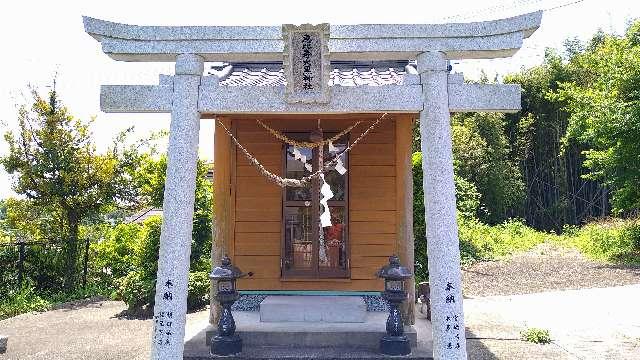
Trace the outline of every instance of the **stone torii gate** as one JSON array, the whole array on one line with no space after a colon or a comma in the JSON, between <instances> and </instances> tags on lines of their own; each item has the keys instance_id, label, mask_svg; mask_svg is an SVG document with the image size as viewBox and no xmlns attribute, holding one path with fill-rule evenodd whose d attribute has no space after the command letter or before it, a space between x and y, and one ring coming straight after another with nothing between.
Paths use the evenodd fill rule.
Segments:
<instances>
[{"instance_id":1,"label":"stone torii gate","mask_svg":"<svg viewBox=\"0 0 640 360\"><path fill-rule=\"evenodd\" d=\"M520 89L518 85L465 84L461 74L450 74L449 60L511 57L540 25L542 11L505 19L474 23L375 25L331 25L327 40L329 60L417 60L417 74L406 73L403 85L383 86L333 87L327 102L292 103L285 100L285 87L222 87L217 76L203 76L205 61L241 62L262 61L282 61L286 43L280 26L133 26L84 17L85 31L101 43L103 52L115 60L143 62L175 62L175 76L160 75L159 85L102 85L100 97L101 110L107 112L130 112L171 113L170 133L154 316L153 359L181 359L183 355L187 290L200 114L267 113L308 114L329 113L419 113L424 177L424 198L431 295L434 359L466 359L459 246L453 172L450 112L488 111L511 112L520 110ZM450 328L456 325L459 329L457 340Z\"/></svg>"}]
</instances>

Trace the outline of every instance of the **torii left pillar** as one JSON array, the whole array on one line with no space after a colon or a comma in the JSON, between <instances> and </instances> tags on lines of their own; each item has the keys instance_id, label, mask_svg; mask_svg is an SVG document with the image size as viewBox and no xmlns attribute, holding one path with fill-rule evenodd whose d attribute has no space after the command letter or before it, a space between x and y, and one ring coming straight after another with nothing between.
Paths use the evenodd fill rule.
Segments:
<instances>
[{"instance_id":1,"label":"torii left pillar","mask_svg":"<svg viewBox=\"0 0 640 360\"><path fill-rule=\"evenodd\" d=\"M452 145L448 88L449 63L443 53L433 51L419 54L417 58L417 66L423 90L424 107L420 114L420 129L421 141L426 232L430 289L434 360L467 360L464 318L458 230L456 219L456 204L453 168Z\"/></svg>"},{"instance_id":2,"label":"torii left pillar","mask_svg":"<svg viewBox=\"0 0 640 360\"><path fill-rule=\"evenodd\" d=\"M151 359L163 360L167 359L176 360L183 358L187 304L188 280L192 234L200 120L200 114L198 110L198 101L201 78L203 73L204 60L201 56L193 54L181 54L176 57L171 116L163 207L163 220L161 232L154 312Z\"/></svg>"}]
</instances>

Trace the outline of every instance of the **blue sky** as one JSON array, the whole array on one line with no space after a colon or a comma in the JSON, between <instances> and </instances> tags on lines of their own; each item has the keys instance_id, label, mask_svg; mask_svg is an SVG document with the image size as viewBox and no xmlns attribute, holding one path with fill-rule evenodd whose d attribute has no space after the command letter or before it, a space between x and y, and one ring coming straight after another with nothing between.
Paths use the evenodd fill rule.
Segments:
<instances>
[{"instance_id":1,"label":"blue sky","mask_svg":"<svg viewBox=\"0 0 640 360\"><path fill-rule=\"evenodd\" d=\"M640 17L640 2L629 0L577 0L459 0L447 2L430 0L393 2L389 1L317 1L301 7L300 2L254 1L231 2L209 1L124 1L120 0L71 2L33 1L24 0L4 6L0 18L3 53L2 60L3 77L0 83L0 123L4 129L15 129L16 105L29 101L27 85L31 84L46 92L54 74L58 74L57 90L65 104L77 118L96 117L93 128L98 150L104 150L117 132L133 125L140 137L157 130L168 129L169 116L164 114L106 114L99 111L99 85L104 84L156 84L159 74L173 74L172 65L167 63L125 63L112 60L102 53L98 43L84 32L81 17L85 15L118 22L143 25L269 25L329 22L335 24L462 22L502 18L542 9L549 9L543 16L542 26L532 37L526 40L520 52L510 59L465 61L454 65L454 70L464 72L467 78L477 78L481 69L490 75L509 73L541 63L545 47L561 48L564 39L576 36L586 41L599 27L607 32L621 33L632 19ZM213 155L213 121L202 120L200 139L201 158L211 159ZM11 196L10 177L0 169L0 198ZM6 153L5 140L0 140L0 153Z\"/></svg>"}]
</instances>

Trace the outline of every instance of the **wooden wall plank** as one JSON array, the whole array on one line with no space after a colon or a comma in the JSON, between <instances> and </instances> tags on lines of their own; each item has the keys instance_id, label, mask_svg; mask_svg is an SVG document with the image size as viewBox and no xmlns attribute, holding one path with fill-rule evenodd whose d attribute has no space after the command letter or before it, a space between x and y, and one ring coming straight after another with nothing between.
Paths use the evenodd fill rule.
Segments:
<instances>
[{"instance_id":1,"label":"wooden wall plank","mask_svg":"<svg viewBox=\"0 0 640 360\"><path fill-rule=\"evenodd\" d=\"M395 167L391 165L371 166L356 165L352 165L350 169L350 175L352 179L358 179L368 177L374 177L378 178L383 177L395 177Z\"/></svg>"},{"instance_id":2,"label":"wooden wall plank","mask_svg":"<svg viewBox=\"0 0 640 360\"><path fill-rule=\"evenodd\" d=\"M391 222L395 223L396 220L395 215L395 211L391 210L355 210L351 209L349 214L351 222L369 222L378 221Z\"/></svg>"},{"instance_id":3,"label":"wooden wall plank","mask_svg":"<svg viewBox=\"0 0 640 360\"><path fill-rule=\"evenodd\" d=\"M280 258L279 254L275 256L271 255L248 255L236 256L234 264L240 268L243 272L248 273L250 272L254 274L249 278L256 279L280 279Z\"/></svg>"},{"instance_id":4,"label":"wooden wall plank","mask_svg":"<svg viewBox=\"0 0 640 360\"><path fill-rule=\"evenodd\" d=\"M390 194L395 194L396 188L394 178L367 178L369 179L360 179L350 184L350 195L357 198L359 197L364 198L381 197L379 196ZM368 183L363 182L366 180Z\"/></svg>"},{"instance_id":5,"label":"wooden wall plank","mask_svg":"<svg viewBox=\"0 0 640 360\"><path fill-rule=\"evenodd\" d=\"M369 154L380 155L389 154L394 155L394 143L378 144L360 143L352 148L351 153L359 155L364 154Z\"/></svg>"},{"instance_id":6,"label":"wooden wall plank","mask_svg":"<svg viewBox=\"0 0 640 360\"><path fill-rule=\"evenodd\" d=\"M393 244L387 244L381 245L373 244L352 244L351 248L352 252L351 251L352 256L360 255L375 256L385 256L387 257L393 255L395 249Z\"/></svg>"},{"instance_id":7,"label":"wooden wall plank","mask_svg":"<svg viewBox=\"0 0 640 360\"><path fill-rule=\"evenodd\" d=\"M251 210L236 210L236 219L239 221L280 221L282 217L282 212L280 209L266 208L265 209Z\"/></svg>"},{"instance_id":8,"label":"wooden wall plank","mask_svg":"<svg viewBox=\"0 0 640 360\"><path fill-rule=\"evenodd\" d=\"M238 210L263 210L275 206L280 207L281 201L281 197L264 197L258 196L254 197L248 196L237 196L236 201L236 205Z\"/></svg>"},{"instance_id":9,"label":"wooden wall plank","mask_svg":"<svg viewBox=\"0 0 640 360\"><path fill-rule=\"evenodd\" d=\"M395 193L395 183L396 185L395 177L379 177L381 178L373 177L360 177L350 181L350 186L354 187L358 190L373 188L377 190L384 191L388 193Z\"/></svg>"},{"instance_id":10,"label":"wooden wall plank","mask_svg":"<svg viewBox=\"0 0 640 360\"><path fill-rule=\"evenodd\" d=\"M282 158L280 154L273 154L251 153L257 160L271 172L278 174L281 174L281 168ZM249 161L241 150L237 150L238 164L244 166L253 166Z\"/></svg>"},{"instance_id":11,"label":"wooden wall plank","mask_svg":"<svg viewBox=\"0 0 640 360\"><path fill-rule=\"evenodd\" d=\"M351 278L353 279L357 279L361 280L366 279L375 279L379 278L376 275L376 274L379 268L371 267L357 267L351 269Z\"/></svg>"},{"instance_id":12,"label":"wooden wall plank","mask_svg":"<svg viewBox=\"0 0 640 360\"><path fill-rule=\"evenodd\" d=\"M279 155L282 149L282 145L279 143L258 143L244 142L242 144L245 149L251 153L256 156L259 154L274 154Z\"/></svg>"},{"instance_id":13,"label":"wooden wall plank","mask_svg":"<svg viewBox=\"0 0 640 360\"><path fill-rule=\"evenodd\" d=\"M237 221L236 226L235 233L280 233L281 227L281 223L278 221Z\"/></svg>"},{"instance_id":14,"label":"wooden wall plank","mask_svg":"<svg viewBox=\"0 0 640 360\"><path fill-rule=\"evenodd\" d=\"M396 230L397 232L395 221L391 222L352 222L350 225L350 229L352 234L396 234ZM395 238L392 242L390 243L395 243Z\"/></svg>"},{"instance_id":15,"label":"wooden wall plank","mask_svg":"<svg viewBox=\"0 0 640 360\"><path fill-rule=\"evenodd\" d=\"M243 130L238 133L238 139L242 144L249 143L274 143L274 136L266 131L262 130L254 129L257 131Z\"/></svg>"},{"instance_id":16,"label":"wooden wall plank","mask_svg":"<svg viewBox=\"0 0 640 360\"><path fill-rule=\"evenodd\" d=\"M390 244L396 241L396 233L382 234L375 234L357 233L353 233L350 238L352 244L357 245L364 245L368 244L375 245L373 244L381 245ZM353 263L352 261L352 265L356 265Z\"/></svg>"},{"instance_id":17,"label":"wooden wall plank","mask_svg":"<svg viewBox=\"0 0 640 360\"><path fill-rule=\"evenodd\" d=\"M266 179L262 176L258 177L238 177L236 181L237 191L237 196L242 197L261 197L274 198L280 196L282 192L282 188Z\"/></svg>"},{"instance_id":18,"label":"wooden wall plank","mask_svg":"<svg viewBox=\"0 0 640 360\"><path fill-rule=\"evenodd\" d=\"M349 205L351 210L396 210L395 194L383 194L382 197L356 198L351 198Z\"/></svg>"},{"instance_id":19,"label":"wooden wall plank","mask_svg":"<svg viewBox=\"0 0 640 360\"><path fill-rule=\"evenodd\" d=\"M280 256L280 233L236 233L235 250L236 255L273 255Z\"/></svg>"},{"instance_id":20,"label":"wooden wall plank","mask_svg":"<svg viewBox=\"0 0 640 360\"><path fill-rule=\"evenodd\" d=\"M249 232L247 233L237 233L236 238L244 242L255 242L264 244L275 243L279 243L280 239L278 233L255 233Z\"/></svg>"},{"instance_id":21,"label":"wooden wall plank","mask_svg":"<svg viewBox=\"0 0 640 360\"><path fill-rule=\"evenodd\" d=\"M263 177L259 171L252 165L242 165L238 164L236 168L237 177Z\"/></svg>"},{"instance_id":22,"label":"wooden wall plank","mask_svg":"<svg viewBox=\"0 0 640 360\"><path fill-rule=\"evenodd\" d=\"M393 134L387 130L383 130L379 131L371 131L362 139L360 144L356 145L356 147L362 144L389 144L394 142L394 138ZM359 133L353 133L350 139L354 140L361 134Z\"/></svg>"},{"instance_id":23,"label":"wooden wall plank","mask_svg":"<svg viewBox=\"0 0 640 360\"><path fill-rule=\"evenodd\" d=\"M369 166L382 165L393 165L396 157L392 154L385 154L363 153L360 154L351 154L350 161L355 165L365 165Z\"/></svg>"},{"instance_id":24,"label":"wooden wall plank","mask_svg":"<svg viewBox=\"0 0 640 360\"><path fill-rule=\"evenodd\" d=\"M322 290L345 291L382 291L384 288L384 283L382 279L372 279L329 282L331 281L282 281L279 279L256 279L246 278L238 280L238 286L239 290Z\"/></svg>"},{"instance_id":25,"label":"wooden wall plank","mask_svg":"<svg viewBox=\"0 0 640 360\"><path fill-rule=\"evenodd\" d=\"M367 267L377 269L387 264L388 264L388 255L378 256L369 256L368 254L362 255L364 254L353 254L351 259L352 267Z\"/></svg>"}]
</instances>

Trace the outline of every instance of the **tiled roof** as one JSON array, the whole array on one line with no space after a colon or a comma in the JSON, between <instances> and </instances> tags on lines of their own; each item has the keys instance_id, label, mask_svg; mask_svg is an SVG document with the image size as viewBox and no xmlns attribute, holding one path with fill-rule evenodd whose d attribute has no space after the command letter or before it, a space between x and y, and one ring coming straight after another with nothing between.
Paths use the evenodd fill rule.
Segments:
<instances>
[{"instance_id":1,"label":"tiled roof","mask_svg":"<svg viewBox=\"0 0 640 360\"><path fill-rule=\"evenodd\" d=\"M330 74L329 86L363 86L402 85L408 62L365 63L351 63L343 62L331 64L334 68ZM220 85L225 86L282 86L286 84L282 63L244 63L242 64L223 64L227 66L212 67L211 73L220 76Z\"/></svg>"}]
</instances>

